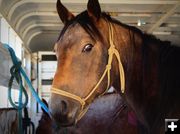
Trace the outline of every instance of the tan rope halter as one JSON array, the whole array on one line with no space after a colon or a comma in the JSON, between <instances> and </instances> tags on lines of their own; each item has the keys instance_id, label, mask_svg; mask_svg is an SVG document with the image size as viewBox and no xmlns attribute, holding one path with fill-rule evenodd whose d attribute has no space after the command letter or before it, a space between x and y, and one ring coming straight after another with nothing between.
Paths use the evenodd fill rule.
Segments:
<instances>
[{"instance_id":1,"label":"tan rope halter","mask_svg":"<svg viewBox=\"0 0 180 134\"><path fill-rule=\"evenodd\" d=\"M110 72L112 64L113 56L114 54L116 57L119 65L120 81L121 85L121 89L122 93L124 93L125 87L125 79L124 70L119 53L115 46L113 42L113 28L111 23L109 23L109 40L110 46L108 50L108 56L109 54L108 61L108 65L107 63L106 68L100 79L93 89L91 91L86 97L82 98L76 95L54 87L51 88L51 93L57 94L63 96L73 99L77 101L82 105L81 110L79 115L79 119L84 115L88 108L86 106L85 110L84 108L86 104L88 99L92 96L99 86L103 80L107 73L108 82L107 85L107 90L106 88L105 92L109 89L110 83Z\"/></svg>"}]
</instances>

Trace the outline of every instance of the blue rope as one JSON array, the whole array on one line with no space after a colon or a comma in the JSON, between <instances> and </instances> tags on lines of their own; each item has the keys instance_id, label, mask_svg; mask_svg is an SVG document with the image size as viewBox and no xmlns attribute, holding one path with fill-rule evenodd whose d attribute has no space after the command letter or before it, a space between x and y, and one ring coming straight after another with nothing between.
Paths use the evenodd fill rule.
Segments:
<instances>
[{"instance_id":1,"label":"blue rope","mask_svg":"<svg viewBox=\"0 0 180 134\"><path fill-rule=\"evenodd\" d=\"M22 79L19 73L19 67L21 66L21 62L17 62L19 63L17 65L13 65L10 70L11 76L10 81L9 79L8 90L8 98L12 106L18 110L18 121L19 123L18 128L19 134L22 134L23 133L22 129L23 131L22 124L22 109L27 105L28 101L28 97L27 93L26 93L24 88L22 84ZM19 101L18 105L15 104L12 99L12 96L11 91L13 90L11 90L14 78L15 80L16 78L16 80L19 85L19 98L18 103ZM23 105L22 100L22 93L24 93L25 97L25 101Z\"/></svg>"},{"instance_id":2,"label":"blue rope","mask_svg":"<svg viewBox=\"0 0 180 134\"><path fill-rule=\"evenodd\" d=\"M19 69L21 65L21 62L18 62L17 65L13 65L10 70L11 76L10 81L9 79L8 92L8 98L12 106L18 110L18 120L19 124L18 126L19 134L22 134L23 133L22 129L23 131L22 124L22 109L25 108L28 102L28 96L26 91L24 87L23 86L22 82L22 78L19 72ZM12 93L11 95L12 89L11 91L12 87L13 81L15 78L16 80L19 85L19 98L18 103L19 101L18 105L15 104L12 99ZM23 104L22 101L22 96L23 94L21 93L24 93L25 98L25 102Z\"/></svg>"},{"instance_id":3,"label":"blue rope","mask_svg":"<svg viewBox=\"0 0 180 134\"><path fill-rule=\"evenodd\" d=\"M8 93L8 97L10 102L12 106L18 110L19 122L19 133L22 133L22 109L27 105L28 101L28 96L26 91L24 87L23 86L22 81L22 77L23 77L29 88L32 93L33 96L36 100L41 106L49 115L51 118L51 116L50 112L48 108L41 100L37 94L31 83L24 70L22 69L21 64L21 63L16 56L14 50L7 44L3 44L3 47L9 51L13 64L12 68L10 69L11 75L10 81L9 82ZM11 92L12 84L14 79L14 77L19 85L19 92L18 105L17 105L12 101ZM25 101L23 104L22 99L23 93L25 97Z\"/></svg>"}]
</instances>

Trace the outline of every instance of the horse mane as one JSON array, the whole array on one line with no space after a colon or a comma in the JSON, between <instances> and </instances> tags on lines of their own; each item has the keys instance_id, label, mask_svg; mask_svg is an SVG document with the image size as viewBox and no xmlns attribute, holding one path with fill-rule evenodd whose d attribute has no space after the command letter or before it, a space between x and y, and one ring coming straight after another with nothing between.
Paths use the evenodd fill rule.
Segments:
<instances>
[{"instance_id":1,"label":"horse mane","mask_svg":"<svg viewBox=\"0 0 180 134\"><path fill-rule=\"evenodd\" d=\"M145 44L150 43L160 44L167 45L171 45L171 42L169 41L163 41L159 39L155 36L154 35L142 32L141 30L134 26L132 26L122 23L119 21L111 17L108 13L104 12L102 14L103 18L107 19L109 21L119 25L123 26L123 27L133 31L133 32L137 33L142 36L143 39Z\"/></svg>"}]
</instances>

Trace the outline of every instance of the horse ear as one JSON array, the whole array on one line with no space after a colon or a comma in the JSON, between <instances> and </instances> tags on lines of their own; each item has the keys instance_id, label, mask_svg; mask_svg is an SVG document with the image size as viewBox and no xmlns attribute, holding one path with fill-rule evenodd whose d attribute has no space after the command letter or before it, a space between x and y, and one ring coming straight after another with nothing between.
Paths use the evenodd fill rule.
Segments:
<instances>
[{"instance_id":1,"label":"horse ear","mask_svg":"<svg viewBox=\"0 0 180 134\"><path fill-rule=\"evenodd\" d=\"M87 7L88 15L97 21L100 17L101 15L101 10L100 5L98 0L89 0L88 3Z\"/></svg>"},{"instance_id":2,"label":"horse ear","mask_svg":"<svg viewBox=\"0 0 180 134\"><path fill-rule=\"evenodd\" d=\"M56 5L57 11L59 15L60 18L65 25L68 21L69 21L74 18L74 15L70 12L68 10L61 2L61 0L57 0L57 4Z\"/></svg>"}]
</instances>

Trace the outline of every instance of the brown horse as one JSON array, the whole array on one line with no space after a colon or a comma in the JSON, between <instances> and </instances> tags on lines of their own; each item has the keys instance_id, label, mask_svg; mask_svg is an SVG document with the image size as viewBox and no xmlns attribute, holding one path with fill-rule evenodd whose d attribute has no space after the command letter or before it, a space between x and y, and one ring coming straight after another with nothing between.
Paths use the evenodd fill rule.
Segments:
<instances>
[{"instance_id":1,"label":"brown horse","mask_svg":"<svg viewBox=\"0 0 180 134\"><path fill-rule=\"evenodd\" d=\"M57 1L57 11L62 21L65 25L55 46L58 63L57 70L53 82L51 92L52 92L50 105L51 111L54 121L58 123L62 126L67 126L72 125L78 121L86 110L91 102L97 97L104 93L106 85L116 87L114 88L123 90L119 93L123 93L125 88L125 92L122 96L133 109L137 115L140 122L144 125L145 133L159 134L164 132L164 118L180 118L180 66L180 48L172 45L166 41L161 41L150 35L145 34L138 29L134 27L123 24L113 19L105 13L102 13L98 0L88 0L87 10L76 16L75 16L65 8L59 0Z\"/></svg>"},{"instance_id":2,"label":"brown horse","mask_svg":"<svg viewBox=\"0 0 180 134\"><path fill-rule=\"evenodd\" d=\"M51 119L47 113L43 110L43 113L38 125L36 132L36 134L62 134L66 132L68 134L111 134L109 133L118 134L136 134L138 133L138 129L137 125L139 125L137 121L137 119L134 113L130 108L125 105L119 94L111 93L113 94L107 94L99 98L95 99L95 100L90 106L90 107L87 112L83 117L75 126L64 128L58 128L57 126L53 125L53 123ZM43 101L46 105L47 105L47 102Z\"/></svg>"}]
</instances>

